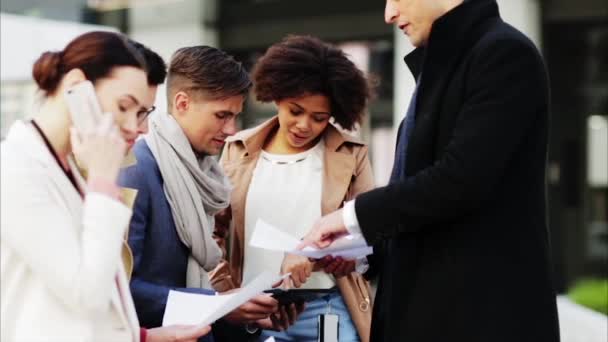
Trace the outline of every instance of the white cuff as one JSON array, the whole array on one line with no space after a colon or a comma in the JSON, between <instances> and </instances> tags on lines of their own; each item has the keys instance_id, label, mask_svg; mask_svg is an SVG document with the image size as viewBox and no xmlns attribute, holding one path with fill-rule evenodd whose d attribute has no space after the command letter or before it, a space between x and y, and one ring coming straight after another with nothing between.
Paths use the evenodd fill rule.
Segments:
<instances>
[{"instance_id":1,"label":"white cuff","mask_svg":"<svg viewBox=\"0 0 608 342\"><path fill-rule=\"evenodd\" d=\"M345 203L343 207L343 218L344 224L349 233L354 234L361 234L361 230L359 224L356 214L355 207L355 200L352 200Z\"/></svg>"}]
</instances>

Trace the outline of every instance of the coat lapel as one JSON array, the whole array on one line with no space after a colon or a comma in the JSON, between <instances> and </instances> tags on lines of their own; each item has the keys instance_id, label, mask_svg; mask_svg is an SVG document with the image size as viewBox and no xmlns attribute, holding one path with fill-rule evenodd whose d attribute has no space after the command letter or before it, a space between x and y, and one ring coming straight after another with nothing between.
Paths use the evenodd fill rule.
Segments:
<instances>
[{"instance_id":1,"label":"coat lapel","mask_svg":"<svg viewBox=\"0 0 608 342\"><path fill-rule=\"evenodd\" d=\"M356 139L341 133L338 129L330 125L327 129L324 136L325 142L323 177L323 187L321 203L322 215L328 214L342 207L344 201L347 197L349 187L356 168L356 161L355 156L350 153L346 153L341 150L345 142L359 143Z\"/></svg>"},{"instance_id":2,"label":"coat lapel","mask_svg":"<svg viewBox=\"0 0 608 342\"><path fill-rule=\"evenodd\" d=\"M458 6L436 21L433 25L428 46L424 48L417 48L405 57L405 61L414 76L419 81L415 113L416 122L410 137L406 163L408 167L406 171L408 175L415 174L423 165L427 165L435 159L436 142L431 138L436 136L437 123L440 119L439 114L442 107L438 105L443 97L456 68L484 30L479 29L494 22L487 17L498 18L498 9L495 1L480 1L478 2L466 2ZM471 8L475 10L475 14L471 15Z\"/></svg>"},{"instance_id":3,"label":"coat lapel","mask_svg":"<svg viewBox=\"0 0 608 342\"><path fill-rule=\"evenodd\" d=\"M23 147L23 153L36 162L41 164L46 171L52 183L56 195L63 199L60 203L65 203L75 223L75 226L80 227L80 223L82 212L83 201L81 196L74 186L66 176L60 165L58 165L52 154L48 149L43 140L35 130L24 122L16 122L12 128L9 134L13 135L12 139L18 141L18 144Z\"/></svg>"},{"instance_id":4,"label":"coat lapel","mask_svg":"<svg viewBox=\"0 0 608 342\"><path fill-rule=\"evenodd\" d=\"M81 227L81 221L83 206L83 199L73 185L65 175L58 165L53 165L51 177L60 196L62 196L71 214L75 221L75 227ZM82 233L78 230L78 234Z\"/></svg>"},{"instance_id":5,"label":"coat lapel","mask_svg":"<svg viewBox=\"0 0 608 342\"><path fill-rule=\"evenodd\" d=\"M233 257L238 260L233 261L232 264L238 263L242 265L244 260L242 251L245 251L245 240L244 223L246 199L254 169L257 163L259 152L246 156L240 160L224 168L226 174L234 185L233 191L231 195L231 202L232 216L234 221L233 227L238 227L237 229L233 229L231 234L233 239L232 244L239 247L233 250ZM233 275L237 283L240 283L242 279L242 268L233 268Z\"/></svg>"},{"instance_id":6,"label":"coat lapel","mask_svg":"<svg viewBox=\"0 0 608 342\"><path fill-rule=\"evenodd\" d=\"M128 280L131 278L133 269L133 256L132 251L128 243L129 230L130 226L128 226L125 235L123 243L123 247L121 251L121 256L122 260ZM123 203L132 210L134 205L138 190L130 188L122 187L121 191Z\"/></svg>"},{"instance_id":7,"label":"coat lapel","mask_svg":"<svg viewBox=\"0 0 608 342\"><path fill-rule=\"evenodd\" d=\"M323 187L321 205L322 215L328 214L342 207L343 202L346 197L352 176L353 176L356 164L355 156L326 149L324 158L323 181Z\"/></svg>"},{"instance_id":8,"label":"coat lapel","mask_svg":"<svg viewBox=\"0 0 608 342\"><path fill-rule=\"evenodd\" d=\"M254 170L265 141L268 136L275 128L278 124L278 118L274 117L259 126L248 130L245 130L233 137L228 139L229 143L242 144L242 149L239 150L239 155L235 156L227 163L223 163L224 171L233 184L234 188L231 197L231 210L234 223L232 227L238 227L238 229L233 229L231 233L233 240L231 244L238 247L233 249L232 256L232 264L243 264L243 253L245 246L244 220L246 207L246 199ZM240 283L242 279L242 267L233 267L232 275L235 279L236 283Z\"/></svg>"}]
</instances>

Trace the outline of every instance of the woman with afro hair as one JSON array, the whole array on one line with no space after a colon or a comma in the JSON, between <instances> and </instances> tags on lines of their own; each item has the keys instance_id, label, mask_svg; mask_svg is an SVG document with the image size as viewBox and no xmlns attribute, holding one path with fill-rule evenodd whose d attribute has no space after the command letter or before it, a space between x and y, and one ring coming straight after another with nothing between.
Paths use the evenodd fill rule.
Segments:
<instances>
[{"instance_id":1,"label":"woman with afro hair","mask_svg":"<svg viewBox=\"0 0 608 342\"><path fill-rule=\"evenodd\" d=\"M259 101L276 103L276 116L256 127L243 131L228 139L222 158L222 164L234 187L230 210L216 219L216 234L222 247L229 240L227 261L212 273L211 280L216 290L223 291L246 284L262 271L267 270L283 274L292 273L283 286L315 290L322 289L323 295L306 303L304 311L298 316L293 306L286 315L290 328L281 332L264 330L261 338L272 336L279 341L317 341L319 316L329 314L338 316L339 341L368 341L372 308L369 285L361 275L367 265L365 260L326 259L311 261L305 257L250 247L248 243L258 220L262 220L296 237L303 237L318 218L340 208L344 202L374 187L367 146L343 131L354 129L361 121L372 93L368 80L340 49L309 36L290 36L270 47L257 63L252 72L255 95Z\"/></svg>"}]
</instances>

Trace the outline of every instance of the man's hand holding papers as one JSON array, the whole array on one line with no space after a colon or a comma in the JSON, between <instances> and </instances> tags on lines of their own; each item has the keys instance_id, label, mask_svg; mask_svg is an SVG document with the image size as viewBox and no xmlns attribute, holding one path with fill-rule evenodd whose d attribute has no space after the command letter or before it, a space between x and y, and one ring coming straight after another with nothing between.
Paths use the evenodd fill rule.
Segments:
<instances>
[{"instance_id":1,"label":"man's hand holding papers","mask_svg":"<svg viewBox=\"0 0 608 342\"><path fill-rule=\"evenodd\" d=\"M343 216L343 208L330 214L324 216L317 220L310 231L303 239L302 243L298 248L304 248L305 246L312 247L319 249L324 249L328 247L336 240L350 233L349 232L345 224Z\"/></svg>"},{"instance_id":2,"label":"man's hand holding papers","mask_svg":"<svg viewBox=\"0 0 608 342\"><path fill-rule=\"evenodd\" d=\"M277 251L304 256L314 259L320 259L326 256L341 257L344 259L355 259L367 256L373 253L373 248L367 245L365 240L361 234L340 234L339 239L337 234L332 235L334 239L329 243L324 243L330 240L325 233L323 242L317 245L314 241L313 233L317 234L314 229L301 241L279 229L259 219L249 244L254 247ZM318 249L319 245L324 249Z\"/></svg>"}]
</instances>

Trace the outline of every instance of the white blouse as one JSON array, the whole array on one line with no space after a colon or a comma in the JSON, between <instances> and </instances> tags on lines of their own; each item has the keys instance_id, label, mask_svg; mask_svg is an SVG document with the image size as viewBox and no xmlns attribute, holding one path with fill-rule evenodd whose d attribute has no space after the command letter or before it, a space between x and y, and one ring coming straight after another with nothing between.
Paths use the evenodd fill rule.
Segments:
<instances>
[{"instance_id":1,"label":"white blouse","mask_svg":"<svg viewBox=\"0 0 608 342\"><path fill-rule=\"evenodd\" d=\"M260 219L298 238L303 237L311 228L314 222L321 217L322 181L323 167L324 143L321 139L314 147L302 153L285 155L273 154L262 151L255 168L247 195L245 213L245 248L243 278L245 284L252 280L260 273L265 270L279 273L284 256L282 252L271 251L248 246L249 242L255 228L256 222ZM324 272L314 272L302 288L317 289L335 287L335 279Z\"/></svg>"}]
</instances>

